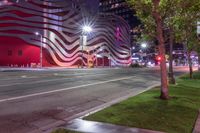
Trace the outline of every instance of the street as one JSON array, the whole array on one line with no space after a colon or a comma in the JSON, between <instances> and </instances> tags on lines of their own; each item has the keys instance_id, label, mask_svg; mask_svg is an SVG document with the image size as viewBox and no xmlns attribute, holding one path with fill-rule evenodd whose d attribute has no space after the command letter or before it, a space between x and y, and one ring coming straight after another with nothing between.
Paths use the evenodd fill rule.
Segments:
<instances>
[{"instance_id":1,"label":"street","mask_svg":"<svg viewBox=\"0 0 200 133\"><path fill-rule=\"evenodd\" d=\"M142 69L136 68L106 68L102 69L73 69L49 70L27 71L4 71L0 72L1 79L0 80L0 132L5 133L25 133L33 131L42 132L40 128L59 121L66 121L66 118L72 118L77 114L100 105L102 105L116 99L134 92L137 93L144 91L148 87L159 83L159 77L160 73L157 69L143 68Z\"/></svg>"}]
</instances>

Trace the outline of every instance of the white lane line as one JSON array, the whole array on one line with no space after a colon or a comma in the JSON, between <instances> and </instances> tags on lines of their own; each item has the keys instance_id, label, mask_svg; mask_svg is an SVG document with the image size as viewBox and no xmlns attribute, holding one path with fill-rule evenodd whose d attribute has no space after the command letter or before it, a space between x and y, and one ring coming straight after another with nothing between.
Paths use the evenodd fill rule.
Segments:
<instances>
[{"instance_id":1,"label":"white lane line","mask_svg":"<svg viewBox=\"0 0 200 133\"><path fill-rule=\"evenodd\" d=\"M69 73L69 74L64 74L64 73L54 73L53 75L55 75L55 76L81 76L81 75L94 75L94 74L90 74L90 73ZM95 74L96 75L96 74Z\"/></svg>"},{"instance_id":2,"label":"white lane line","mask_svg":"<svg viewBox=\"0 0 200 133\"><path fill-rule=\"evenodd\" d=\"M32 76L30 77L23 75L24 76L10 78L0 79L0 81L13 80L24 79L27 78L25 79L37 78L36 76Z\"/></svg>"},{"instance_id":3,"label":"white lane line","mask_svg":"<svg viewBox=\"0 0 200 133\"><path fill-rule=\"evenodd\" d=\"M103 84L111 82L115 82L117 81L130 79L135 77L137 76L128 76L130 77L126 77L114 79L105 81L98 82L89 84L82 85L71 87L61 89L55 90L44 92L43 92L32 94L21 96L4 99L2 99L1 98L0 103L8 101L16 100L20 99L25 98L36 96L48 94L51 94L52 93L64 91L74 89L85 87L92 86L96 85Z\"/></svg>"},{"instance_id":4,"label":"white lane line","mask_svg":"<svg viewBox=\"0 0 200 133\"><path fill-rule=\"evenodd\" d=\"M26 75L22 75L21 78L27 78L27 76Z\"/></svg>"},{"instance_id":5,"label":"white lane line","mask_svg":"<svg viewBox=\"0 0 200 133\"><path fill-rule=\"evenodd\" d=\"M41 80L33 82L32 81L28 83L23 83L25 82L21 83L17 83L9 84L0 85L0 87L5 87L19 85L24 85L33 84L42 83L56 81L62 80L66 80L66 76L65 78L59 78L48 80ZM90 77L88 76L92 77L90 76L95 77L96 77L100 75L109 75L107 74L97 74L93 75L84 75L73 77L70 78L78 78L87 76ZM72 74L71 76L73 76ZM26 82L28 82L27 80Z\"/></svg>"}]
</instances>

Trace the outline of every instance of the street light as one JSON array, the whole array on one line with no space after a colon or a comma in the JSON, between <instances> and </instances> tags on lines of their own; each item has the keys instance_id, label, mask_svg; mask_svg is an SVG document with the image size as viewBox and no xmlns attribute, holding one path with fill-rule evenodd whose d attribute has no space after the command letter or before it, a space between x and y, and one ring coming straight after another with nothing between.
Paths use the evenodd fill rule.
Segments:
<instances>
[{"instance_id":1,"label":"street light","mask_svg":"<svg viewBox=\"0 0 200 133\"><path fill-rule=\"evenodd\" d=\"M197 37L199 40L200 42L200 21L198 21L197 24ZM198 56L198 70L200 70L200 58L199 60L200 56Z\"/></svg>"},{"instance_id":2,"label":"street light","mask_svg":"<svg viewBox=\"0 0 200 133\"><path fill-rule=\"evenodd\" d=\"M92 27L86 25L82 27L82 31L86 33L88 33L92 32Z\"/></svg>"},{"instance_id":3,"label":"street light","mask_svg":"<svg viewBox=\"0 0 200 133\"><path fill-rule=\"evenodd\" d=\"M148 46L146 42L144 42L141 44L141 47L142 48L141 50L143 54L143 52L146 51L147 48ZM145 61L145 64L146 62L144 58L146 56L146 58L147 58L147 55L145 54L145 56L144 55L142 55L142 60ZM146 59L147 60L147 59Z\"/></svg>"},{"instance_id":4,"label":"street light","mask_svg":"<svg viewBox=\"0 0 200 133\"><path fill-rule=\"evenodd\" d=\"M86 47L87 43L87 36L91 31L92 33L92 27L88 26L89 25L84 25L82 28L82 33L80 39L80 43L82 47L82 62L81 66L83 69L83 61L84 63L83 54L83 45L85 45Z\"/></svg>"},{"instance_id":5,"label":"street light","mask_svg":"<svg viewBox=\"0 0 200 133\"><path fill-rule=\"evenodd\" d=\"M147 43L142 43L141 46L143 48L147 48Z\"/></svg>"},{"instance_id":6,"label":"street light","mask_svg":"<svg viewBox=\"0 0 200 133\"><path fill-rule=\"evenodd\" d=\"M40 68L42 68L43 61L42 60L43 56L42 51L43 53L42 42L42 38L43 38L41 34L39 32L35 32L35 35L40 37Z\"/></svg>"}]
</instances>

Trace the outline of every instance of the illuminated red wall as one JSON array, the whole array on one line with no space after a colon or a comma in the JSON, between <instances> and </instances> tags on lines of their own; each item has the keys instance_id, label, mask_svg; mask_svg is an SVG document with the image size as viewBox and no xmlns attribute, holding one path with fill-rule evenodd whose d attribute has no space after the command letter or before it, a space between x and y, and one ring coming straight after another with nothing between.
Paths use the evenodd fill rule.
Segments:
<instances>
[{"instance_id":1,"label":"illuminated red wall","mask_svg":"<svg viewBox=\"0 0 200 133\"><path fill-rule=\"evenodd\" d=\"M3 66L12 66L10 65L24 66L31 65L31 63L36 63L38 64L40 60L39 59L40 52L40 48L32 45L30 44L28 44L24 41L18 38L12 37L1 37L0 35L0 65ZM22 53L20 56L18 52L19 52L21 49ZM10 56L9 54L10 52Z\"/></svg>"},{"instance_id":2,"label":"illuminated red wall","mask_svg":"<svg viewBox=\"0 0 200 133\"><path fill-rule=\"evenodd\" d=\"M88 52L93 55L104 57L104 59L99 57L97 62L99 66L103 65L108 66L110 61L112 61L115 66L128 66L130 63L130 45L129 27L125 20L118 16L112 15L98 15L98 16L94 23L92 18L88 24L91 24L94 29L94 34L88 34L87 48L81 51L80 38L82 32L79 25L84 25L87 21L83 14L75 10L71 7L70 0L64 1L56 0L52 1L32 0L21 0L18 2L7 0L0 7L0 47L0 66L33 66L32 63L39 67L40 59L40 46L43 46L43 66L52 66L73 67L78 66L81 64L88 65ZM19 54L20 50L23 51L21 55ZM34 34L38 31L38 35ZM116 28L117 30L117 37L116 34ZM112 59L109 61L108 58Z\"/></svg>"}]
</instances>

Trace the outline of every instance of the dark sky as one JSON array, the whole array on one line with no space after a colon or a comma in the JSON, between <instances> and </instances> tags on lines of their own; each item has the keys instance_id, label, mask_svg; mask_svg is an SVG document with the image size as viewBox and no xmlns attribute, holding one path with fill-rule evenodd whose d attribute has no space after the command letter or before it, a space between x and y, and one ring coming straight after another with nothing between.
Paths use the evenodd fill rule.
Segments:
<instances>
[{"instance_id":1,"label":"dark sky","mask_svg":"<svg viewBox=\"0 0 200 133\"><path fill-rule=\"evenodd\" d=\"M89 6L91 10L95 12L98 11L99 1L100 0L85 0L88 6Z\"/></svg>"}]
</instances>

